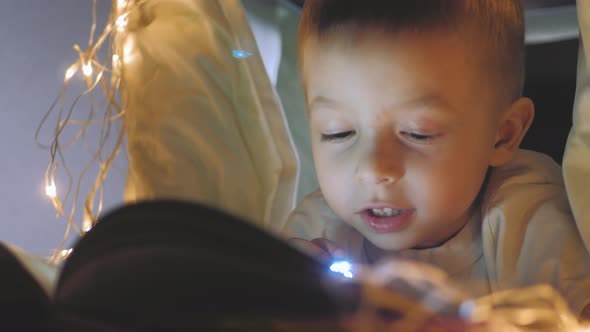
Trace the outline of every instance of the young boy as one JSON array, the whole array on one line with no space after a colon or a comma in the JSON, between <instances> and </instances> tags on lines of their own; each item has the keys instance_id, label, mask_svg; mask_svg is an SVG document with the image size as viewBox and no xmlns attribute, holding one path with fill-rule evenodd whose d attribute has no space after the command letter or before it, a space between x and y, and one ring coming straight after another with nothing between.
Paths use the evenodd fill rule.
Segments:
<instances>
[{"instance_id":1,"label":"young boy","mask_svg":"<svg viewBox=\"0 0 590 332\"><path fill-rule=\"evenodd\" d=\"M521 95L524 69L524 33L523 10L520 0L447 1L307 0L303 9L299 45L314 160L321 189L308 196L292 214L285 230L286 236L298 238L293 242L319 254L339 255L338 248L357 262L370 264L385 257L403 257L430 263L443 269L476 297L496 291L545 283L551 284L565 297L576 314L581 314L590 301L590 257L583 244L570 211L559 166L542 154L519 150L519 145L534 117L534 103Z\"/></svg>"}]
</instances>

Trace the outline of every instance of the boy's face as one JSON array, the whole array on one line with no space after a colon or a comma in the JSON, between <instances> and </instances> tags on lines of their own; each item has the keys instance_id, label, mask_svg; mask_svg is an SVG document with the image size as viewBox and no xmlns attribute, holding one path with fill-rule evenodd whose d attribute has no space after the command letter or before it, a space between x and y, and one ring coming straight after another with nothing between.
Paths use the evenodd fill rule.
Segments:
<instances>
[{"instance_id":1,"label":"boy's face","mask_svg":"<svg viewBox=\"0 0 590 332\"><path fill-rule=\"evenodd\" d=\"M377 247L386 250L397 250L436 245L452 236L467 222L472 213L474 201L482 186L494 150L501 113L496 91L486 78L473 46L448 34L438 33L415 35L407 33L388 39L371 37L347 47L343 41L324 42L306 40L303 51L303 72L308 102L314 159L320 185L328 204L340 218L360 232Z\"/></svg>"}]
</instances>

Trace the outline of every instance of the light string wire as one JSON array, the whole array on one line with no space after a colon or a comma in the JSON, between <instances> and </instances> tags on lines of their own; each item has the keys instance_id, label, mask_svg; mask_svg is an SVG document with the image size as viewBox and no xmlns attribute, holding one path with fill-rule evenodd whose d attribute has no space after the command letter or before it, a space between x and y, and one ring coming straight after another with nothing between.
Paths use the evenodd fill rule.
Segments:
<instances>
[{"instance_id":1,"label":"light string wire","mask_svg":"<svg viewBox=\"0 0 590 332\"><path fill-rule=\"evenodd\" d=\"M49 260L57 264L71 253L71 249L62 250L72 231L80 235L92 228L96 223L103 208L104 184L107 175L123 145L124 139L124 129L121 123L118 128L114 128L124 114L124 109L117 99L124 65L129 59L125 58L130 52L131 44L125 42L127 33L128 13L141 1L135 0L113 0L110 14L101 34L97 36L97 0L93 0L92 9L92 22L87 50L77 45L72 46L78 58L65 72L63 86L48 110L44 115L35 133L35 140L38 146L50 151L50 160L45 173L45 191L54 206L58 218L66 218L67 224L63 238ZM83 141L85 149L89 151L92 159L83 167L74 185L74 177L64 157L64 150L76 145L79 141ZM74 221L82 183L93 165L97 164L99 168L91 188L84 201L83 212L83 220L80 226ZM75 97L71 103L67 104L66 95L72 79L79 73L86 84L86 89ZM40 141L40 134L52 115L57 117L51 143L46 145ZM100 125L98 147L95 152L87 145L86 136L91 125ZM74 119L74 114L83 98L88 98L90 106L84 119ZM62 142L62 136L66 127L79 126L75 137L69 142ZM61 170L66 178L65 190L62 195L56 184L56 176ZM105 97L104 103L97 105L97 88ZM99 52L106 48L107 58L101 62ZM106 103L100 117L97 107ZM115 139L112 149L108 147L114 133ZM64 208L71 203L69 211ZM98 194L98 201L95 205Z\"/></svg>"}]
</instances>

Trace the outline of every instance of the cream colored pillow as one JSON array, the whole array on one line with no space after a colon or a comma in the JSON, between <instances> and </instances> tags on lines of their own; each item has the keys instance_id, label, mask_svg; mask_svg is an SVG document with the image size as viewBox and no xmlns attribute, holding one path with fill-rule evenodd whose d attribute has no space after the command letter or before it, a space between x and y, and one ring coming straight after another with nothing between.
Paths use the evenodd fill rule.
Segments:
<instances>
[{"instance_id":1,"label":"cream colored pillow","mask_svg":"<svg viewBox=\"0 0 590 332\"><path fill-rule=\"evenodd\" d=\"M295 205L298 174L298 158L288 128L287 120L268 77L239 0L148 0L129 15L129 27L133 50L124 72L124 85L121 90L126 112L124 122L128 140L129 170L125 198L127 202L166 198L173 198L203 203L229 211L268 229L280 229Z\"/></svg>"}]
</instances>

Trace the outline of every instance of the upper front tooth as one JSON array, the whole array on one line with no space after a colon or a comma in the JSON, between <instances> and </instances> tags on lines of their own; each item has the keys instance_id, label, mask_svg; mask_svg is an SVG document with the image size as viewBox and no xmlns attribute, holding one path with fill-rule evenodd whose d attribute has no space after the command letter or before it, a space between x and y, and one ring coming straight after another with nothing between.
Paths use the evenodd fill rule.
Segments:
<instances>
[{"instance_id":1,"label":"upper front tooth","mask_svg":"<svg viewBox=\"0 0 590 332\"><path fill-rule=\"evenodd\" d=\"M372 210L373 214L377 215L378 216L382 216L384 215L384 211L382 209L378 209L374 208Z\"/></svg>"},{"instance_id":2,"label":"upper front tooth","mask_svg":"<svg viewBox=\"0 0 590 332\"><path fill-rule=\"evenodd\" d=\"M379 209L375 208L371 210L375 215L380 216L391 216L394 214L394 210L391 208L387 208Z\"/></svg>"}]
</instances>

